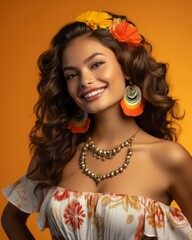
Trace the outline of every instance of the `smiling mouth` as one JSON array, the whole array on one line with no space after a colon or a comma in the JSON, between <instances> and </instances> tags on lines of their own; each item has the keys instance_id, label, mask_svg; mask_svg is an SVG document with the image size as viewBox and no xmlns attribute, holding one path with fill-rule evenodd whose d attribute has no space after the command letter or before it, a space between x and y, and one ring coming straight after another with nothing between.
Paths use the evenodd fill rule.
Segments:
<instances>
[{"instance_id":1,"label":"smiling mouth","mask_svg":"<svg viewBox=\"0 0 192 240\"><path fill-rule=\"evenodd\" d=\"M83 98L86 99L96 96L100 94L105 91L105 87L103 88L101 88L97 90L95 90L91 92L84 95Z\"/></svg>"}]
</instances>

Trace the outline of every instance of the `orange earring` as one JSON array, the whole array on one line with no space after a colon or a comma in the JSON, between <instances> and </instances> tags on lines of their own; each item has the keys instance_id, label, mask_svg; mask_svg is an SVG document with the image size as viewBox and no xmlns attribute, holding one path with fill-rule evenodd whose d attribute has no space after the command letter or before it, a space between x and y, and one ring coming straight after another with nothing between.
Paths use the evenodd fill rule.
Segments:
<instances>
[{"instance_id":1,"label":"orange earring","mask_svg":"<svg viewBox=\"0 0 192 240\"><path fill-rule=\"evenodd\" d=\"M77 111L74 117L69 120L67 125L67 129L68 129L73 133L83 133L87 132L90 124L90 120L87 113L83 111L81 109Z\"/></svg>"},{"instance_id":2,"label":"orange earring","mask_svg":"<svg viewBox=\"0 0 192 240\"><path fill-rule=\"evenodd\" d=\"M141 115L143 111L144 107L144 98L142 97L142 93L140 89L137 85L129 85L126 89L124 96L120 103L122 109L125 115L129 116L133 116L135 117Z\"/></svg>"}]
</instances>

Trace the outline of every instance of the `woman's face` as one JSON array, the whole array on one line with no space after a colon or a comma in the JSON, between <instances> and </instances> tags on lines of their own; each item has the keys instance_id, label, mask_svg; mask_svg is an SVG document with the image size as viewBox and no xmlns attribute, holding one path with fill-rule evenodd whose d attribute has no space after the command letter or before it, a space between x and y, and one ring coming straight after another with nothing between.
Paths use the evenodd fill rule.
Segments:
<instances>
[{"instance_id":1,"label":"woman's face","mask_svg":"<svg viewBox=\"0 0 192 240\"><path fill-rule=\"evenodd\" d=\"M64 76L66 80L67 84L68 91L71 96L78 106L86 112L95 114L100 112L117 104L122 98L124 94L125 88L125 77L115 55L111 50L104 46L97 40L93 38L87 37L78 37L70 43L70 45L64 50L62 58L62 67Z\"/></svg>"}]
</instances>

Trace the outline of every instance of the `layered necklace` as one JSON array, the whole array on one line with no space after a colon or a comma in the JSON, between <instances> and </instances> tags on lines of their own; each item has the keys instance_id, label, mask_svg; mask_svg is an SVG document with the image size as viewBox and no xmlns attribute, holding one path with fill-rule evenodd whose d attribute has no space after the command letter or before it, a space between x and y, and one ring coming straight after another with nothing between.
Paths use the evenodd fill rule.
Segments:
<instances>
[{"instance_id":1,"label":"layered necklace","mask_svg":"<svg viewBox=\"0 0 192 240\"><path fill-rule=\"evenodd\" d=\"M132 144L136 135L141 129L139 128L131 137L116 147L112 149L101 149L97 146L94 143L91 138L91 137L88 138L81 150L80 158L79 161L79 165L82 170L82 173L88 176L95 181L97 187L99 183L103 180L114 177L123 172L127 167L130 161L131 157L133 153ZM103 161L112 159L115 155L119 153L124 147L128 148L124 163L118 168L108 173L104 174L97 174L92 172L87 165L86 161L87 157L87 153L88 151L92 152L92 156L97 159Z\"/></svg>"}]
</instances>

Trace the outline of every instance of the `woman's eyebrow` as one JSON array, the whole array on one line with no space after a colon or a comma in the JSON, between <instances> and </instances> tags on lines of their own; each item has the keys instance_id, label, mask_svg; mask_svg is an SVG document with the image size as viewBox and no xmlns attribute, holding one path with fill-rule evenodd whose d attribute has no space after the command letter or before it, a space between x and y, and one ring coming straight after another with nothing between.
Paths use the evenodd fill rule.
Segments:
<instances>
[{"instance_id":1,"label":"woman's eyebrow","mask_svg":"<svg viewBox=\"0 0 192 240\"><path fill-rule=\"evenodd\" d=\"M83 64L86 64L87 63L95 57L99 55L105 55L102 53L96 52L92 54L83 61ZM67 66L63 68L63 72L67 70L73 70L76 68L72 66Z\"/></svg>"},{"instance_id":2,"label":"woman's eyebrow","mask_svg":"<svg viewBox=\"0 0 192 240\"><path fill-rule=\"evenodd\" d=\"M94 53L88 57L83 61L84 64L88 62L92 59L98 55L105 55L102 53L97 52L95 53Z\"/></svg>"},{"instance_id":3,"label":"woman's eyebrow","mask_svg":"<svg viewBox=\"0 0 192 240\"><path fill-rule=\"evenodd\" d=\"M77 68L70 66L65 67L63 69L63 73L68 70L75 70Z\"/></svg>"}]
</instances>

